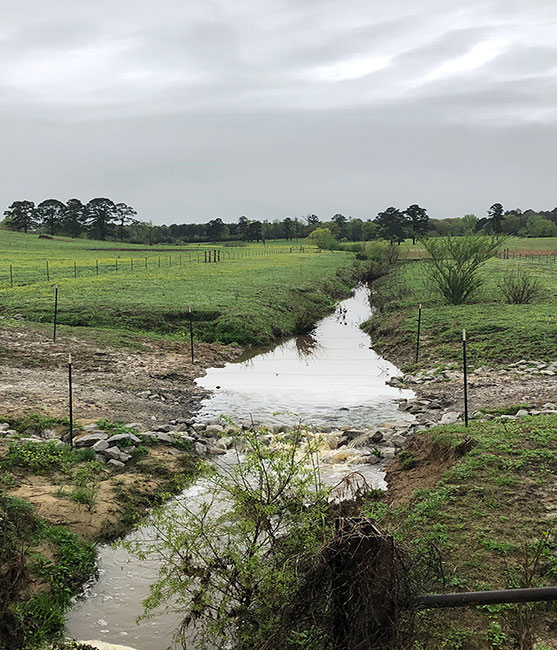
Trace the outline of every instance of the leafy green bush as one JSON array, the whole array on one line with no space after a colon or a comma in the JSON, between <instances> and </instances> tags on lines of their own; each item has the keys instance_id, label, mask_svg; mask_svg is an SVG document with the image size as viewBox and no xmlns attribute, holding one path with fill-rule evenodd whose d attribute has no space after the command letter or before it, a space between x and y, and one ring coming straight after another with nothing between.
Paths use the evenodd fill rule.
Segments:
<instances>
[{"instance_id":1,"label":"leafy green bush","mask_svg":"<svg viewBox=\"0 0 557 650\"><path fill-rule=\"evenodd\" d=\"M421 240L431 259L424 262L426 275L443 296L449 304L456 305L465 303L476 293L483 283L484 279L479 272L480 268L498 251L504 240L500 236L470 235L469 236L432 238Z\"/></svg>"},{"instance_id":2,"label":"leafy green bush","mask_svg":"<svg viewBox=\"0 0 557 650\"><path fill-rule=\"evenodd\" d=\"M332 521L328 520L328 490L321 485L313 468L317 448L311 440L302 440L300 432L295 431L281 449L271 450L262 444L257 433L248 432L242 438L246 448L246 459L222 473L213 472L205 479L207 491L216 496L214 502L207 502L200 509L191 509L186 500L180 500L175 508L155 511L151 523L161 544L151 548L144 543L127 542L125 546L143 560L153 551L162 561L159 577L145 603L147 612L177 601L185 618L184 627L191 627L201 642L219 643L223 639L236 638L236 647L252 647L267 638L303 577L306 567L313 562L323 544L334 532ZM312 638L312 648L314 636L309 626L292 632L299 640ZM302 442L307 445L305 454L299 455ZM293 638L288 647L296 647Z\"/></svg>"},{"instance_id":3,"label":"leafy green bush","mask_svg":"<svg viewBox=\"0 0 557 650\"><path fill-rule=\"evenodd\" d=\"M44 644L48 640L61 632L65 624L64 607L49 594L40 593L21 603L18 603L12 607L22 639L23 645L17 644L16 648L33 648L40 644Z\"/></svg>"}]
</instances>

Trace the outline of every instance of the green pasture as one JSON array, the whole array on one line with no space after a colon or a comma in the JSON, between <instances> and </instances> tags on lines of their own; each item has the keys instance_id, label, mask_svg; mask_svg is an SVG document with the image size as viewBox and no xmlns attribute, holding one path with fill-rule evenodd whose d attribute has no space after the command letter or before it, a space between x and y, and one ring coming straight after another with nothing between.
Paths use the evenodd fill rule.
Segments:
<instances>
[{"instance_id":1,"label":"green pasture","mask_svg":"<svg viewBox=\"0 0 557 650\"><path fill-rule=\"evenodd\" d=\"M344 252L318 252L310 246L300 253L300 247L280 246L252 246L236 251L221 249L221 263L204 263L203 247L198 247L191 252L149 251L117 251L92 250L99 242L84 240L61 242L54 240L40 240L35 236L1 232L0 238L0 269L13 262L14 286L4 280L0 285L0 314L9 317L20 313L26 322L49 323L53 320L54 292L58 285L58 322L62 325L152 332L189 337L188 311L191 306L197 338L226 343L261 344L270 342L273 338L304 330L333 307L335 298L347 294L354 282L354 255ZM103 242L101 248L118 247L116 242ZM48 258L50 279L46 280L46 262ZM95 271L99 259L99 276Z\"/></svg>"},{"instance_id":2,"label":"green pasture","mask_svg":"<svg viewBox=\"0 0 557 650\"><path fill-rule=\"evenodd\" d=\"M205 256L211 252L212 259L215 251L220 251L220 261L225 261L283 254L289 255L304 252L316 251L315 247L308 245L302 240L287 241L283 240L270 241L265 244L234 242L173 245L141 245L107 241L58 237L51 239L40 239L37 234L25 234L0 229L0 287L15 286L45 281L58 281L65 278L84 277L126 272L161 271L175 267L184 267L205 263Z\"/></svg>"},{"instance_id":3,"label":"green pasture","mask_svg":"<svg viewBox=\"0 0 557 650\"><path fill-rule=\"evenodd\" d=\"M383 309L366 326L378 348L386 352L395 349L401 363L413 364L417 324L418 304L423 304L422 317L421 357L423 365L460 359L462 328L467 330L470 363L476 365L509 363L521 359L554 360L557 356L557 262L532 260L526 258L514 259L492 258L483 268L484 285L471 303L457 306L444 304L440 296L428 282L422 262L416 261L401 264L395 273L379 281L377 300ZM525 269L538 279L545 291L533 304L507 304L497 284L508 272L518 268Z\"/></svg>"}]
</instances>

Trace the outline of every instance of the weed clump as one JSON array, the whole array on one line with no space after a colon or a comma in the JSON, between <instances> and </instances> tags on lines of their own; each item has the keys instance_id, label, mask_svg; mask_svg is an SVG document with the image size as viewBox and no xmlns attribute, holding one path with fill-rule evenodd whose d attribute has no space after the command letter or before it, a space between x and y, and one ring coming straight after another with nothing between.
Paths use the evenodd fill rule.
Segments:
<instances>
[{"instance_id":1,"label":"weed clump","mask_svg":"<svg viewBox=\"0 0 557 650\"><path fill-rule=\"evenodd\" d=\"M545 290L540 281L527 271L521 268L517 268L505 274L498 282L497 286L503 294L507 303L512 304L528 304L534 302L544 296Z\"/></svg>"}]
</instances>

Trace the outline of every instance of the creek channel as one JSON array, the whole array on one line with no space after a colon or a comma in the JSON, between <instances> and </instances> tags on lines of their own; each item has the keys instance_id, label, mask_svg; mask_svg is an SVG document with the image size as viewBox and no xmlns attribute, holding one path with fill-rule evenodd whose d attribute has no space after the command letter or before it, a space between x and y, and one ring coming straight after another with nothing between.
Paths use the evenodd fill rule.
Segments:
<instances>
[{"instance_id":1,"label":"creek channel","mask_svg":"<svg viewBox=\"0 0 557 650\"><path fill-rule=\"evenodd\" d=\"M271 349L250 350L235 362L218 369L210 369L197 383L213 392L203 404L197 419L202 422L214 422L223 413L238 422L253 421L267 425L306 423L330 429L344 425L369 428L384 422L403 419L396 402L398 398L414 396L411 391L389 387L385 382L398 372L397 368L373 351L369 337L358 326L371 315L368 287L359 286L351 297L339 303L334 313L320 321L310 335L289 338ZM73 638L84 640L98 639L132 646L138 650L164 650L173 644L173 632L180 622L180 615L170 611L157 613L155 617L136 624L136 619L143 611L141 603L158 574L158 564L154 561L141 561L122 548L102 545L99 549L99 579L87 588L68 615L66 633ZM354 469L362 472L371 488L385 488L383 468L379 465L323 465L322 480L333 486ZM211 497L206 483L201 480L179 495L190 505L200 504ZM154 536L147 524L130 535L134 538L147 541ZM229 451L214 462L225 465L236 461L237 452Z\"/></svg>"}]
</instances>

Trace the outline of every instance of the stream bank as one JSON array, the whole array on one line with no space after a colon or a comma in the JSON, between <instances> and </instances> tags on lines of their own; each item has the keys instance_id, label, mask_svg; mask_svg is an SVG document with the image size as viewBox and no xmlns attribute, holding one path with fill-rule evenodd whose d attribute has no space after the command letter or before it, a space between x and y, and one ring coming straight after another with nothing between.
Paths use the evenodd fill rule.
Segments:
<instances>
[{"instance_id":1,"label":"stream bank","mask_svg":"<svg viewBox=\"0 0 557 650\"><path fill-rule=\"evenodd\" d=\"M369 294L365 287L359 287L353 297L341 302L335 313L319 322L311 337L298 337L257 355L209 372L200 382L203 388L214 388L214 392L202 405L199 415L185 430L179 424L168 428L187 436L200 453L210 452L224 466L236 459L234 424L218 421L218 413L230 413L240 426L251 426L253 419L266 425L261 432L261 441L271 447L281 441L293 424L307 422L307 435L322 439L323 481L335 486L347 473L357 470L371 488L384 488L384 465L394 455L414 426L415 416L399 410L397 400L412 397L413 392L389 386L385 382L399 371L373 351L368 338L358 326L370 315ZM172 631L180 621L179 616L170 612L136 626L135 619L142 611L141 602L157 575L158 566L139 561L124 550L104 547L100 549L100 580L90 587L84 599L78 602L68 618L68 633L75 638L91 638L97 635L112 639L125 639L140 650L162 650L172 643ZM205 498L202 483L196 483L181 496L190 502ZM279 402L279 415L274 399Z\"/></svg>"}]
</instances>

